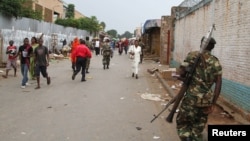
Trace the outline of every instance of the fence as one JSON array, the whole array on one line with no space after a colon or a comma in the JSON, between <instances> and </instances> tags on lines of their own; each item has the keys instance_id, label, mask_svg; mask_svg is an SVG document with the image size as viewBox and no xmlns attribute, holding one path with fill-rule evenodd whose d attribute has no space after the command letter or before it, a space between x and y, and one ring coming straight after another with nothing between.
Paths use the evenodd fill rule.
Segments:
<instances>
[{"instance_id":1,"label":"fence","mask_svg":"<svg viewBox=\"0 0 250 141\"><path fill-rule=\"evenodd\" d=\"M86 30L81 30L74 28L69 27L65 27L51 23L44 22L26 18L22 18L18 19L5 17L0 14L0 63L5 63L7 59L7 57L5 53L6 49L9 44L9 40L13 40L15 45L18 47L23 44L23 39L27 37L27 38L31 39L32 36L39 37L43 32L44 45L51 49L54 44L56 49L61 49L63 40L66 39L67 43L69 43L76 37L81 38L85 38L86 36L90 36L89 32L85 31ZM52 38L56 36L56 39Z\"/></svg>"}]
</instances>

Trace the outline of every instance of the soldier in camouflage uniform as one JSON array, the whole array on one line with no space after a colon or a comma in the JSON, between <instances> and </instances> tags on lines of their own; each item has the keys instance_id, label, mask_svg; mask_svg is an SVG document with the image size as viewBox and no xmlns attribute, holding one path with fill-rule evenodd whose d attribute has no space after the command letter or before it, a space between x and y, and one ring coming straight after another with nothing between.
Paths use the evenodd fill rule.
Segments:
<instances>
[{"instance_id":1,"label":"soldier in camouflage uniform","mask_svg":"<svg viewBox=\"0 0 250 141\"><path fill-rule=\"evenodd\" d=\"M177 127L177 132L181 140L182 141L202 141L202 133L206 125L208 117L208 114L212 112L215 104L220 93L222 80L222 67L219 61L216 57L211 54L211 50L213 49L216 42L212 37L202 56L201 59L193 75L192 80L187 91L183 99L176 119ZM184 69L194 63L194 59L198 56L199 51L195 51L189 53L180 68ZM215 82L215 88L213 93L211 88ZM186 72L183 69L182 72ZM183 74L180 75L184 76Z\"/></svg>"},{"instance_id":2,"label":"soldier in camouflage uniform","mask_svg":"<svg viewBox=\"0 0 250 141\"><path fill-rule=\"evenodd\" d=\"M92 50L92 46L91 48L92 45L89 40L89 37L86 37L86 46L90 49L88 50ZM89 71L90 59L92 58L87 58L86 63L86 73L90 73L89 72L88 69Z\"/></svg>"},{"instance_id":3,"label":"soldier in camouflage uniform","mask_svg":"<svg viewBox=\"0 0 250 141\"><path fill-rule=\"evenodd\" d=\"M103 60L102 58L103 68L106 69L106 68L109 69L110 59L111 58L113 57L113 52L110 46L109 39L105 38L104 40L105 44L104 42L102 49Z\"/></svg>"}]
</instances>

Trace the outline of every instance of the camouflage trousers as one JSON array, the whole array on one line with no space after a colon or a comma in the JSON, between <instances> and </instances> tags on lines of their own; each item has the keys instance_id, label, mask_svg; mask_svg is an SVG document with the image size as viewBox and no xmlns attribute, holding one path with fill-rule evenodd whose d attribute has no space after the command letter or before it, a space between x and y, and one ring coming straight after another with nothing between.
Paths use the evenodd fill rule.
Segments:
<instances>
[{"instance_id":1,"label":"camouflage trousers","mask_svg":"<svg viewBox=\"0 0 250 141\"><path fill-rule=\"evenodd\" d=\"M88 69L90 64L90 58L87 58L86 63L86 69Z\"/></svg>"},{"instance_id":2,"label":"camouflage trousers","mask_svg":"<svg viewBox=\"0 0 250 141\"><path fill-rule=\"evenodd\" d=\"M176 118L177 129L177 133L181 140L182 141L186 141L188 137L190 141L202 141L202 133L205 127L207 122L208 114L206 114L202 111L204 111L204 108L194 106L196 101L196 97L188 94L186 94L180 106L180 108Z\"/></svg>"},{"instance_id":3,"label":"camouflage trousers","mask_svg":"<svg viewBox=\"0 0 250 141\"><path fill-rule=\"evenodd\" d=\"M110 62L110 55L104 55L102 61L103 65L105 65L109 66Z\"/></svg>"}]
</instances>

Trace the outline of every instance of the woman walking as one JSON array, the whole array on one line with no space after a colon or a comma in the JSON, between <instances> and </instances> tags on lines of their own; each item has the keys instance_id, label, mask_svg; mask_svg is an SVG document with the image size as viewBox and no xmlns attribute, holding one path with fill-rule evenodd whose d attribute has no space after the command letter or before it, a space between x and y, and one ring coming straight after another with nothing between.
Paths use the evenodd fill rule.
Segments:
<instances>
[{"instance_id":1,"label":"woman walking","mask_svg":"<svg viewBox=\"0 0 250 141\"><path fill-rule=\"evenodd\" d=\"M34 53L32 53L30 57L30 72L29 70L30 74L30 78L33 80L36 80L35 73L35 66L34 57ZM31 40L31 45L33 50L33 52L38 45L37 40L37 38L36 37L32 37Z\"/></svg>"},{"instance_id":2,"label":"woman walking","mask_svg":"<svg viewBox=\"0 0 250 141\"><path fill-rule=\"evenodd\" d=\"M134 78L138 79L138 74L139 68L140 58L141 52L142 54L141 47L139 45L138 39L137 41L136 39L134 42L134 45L131 45L128 51L131 59L132 59L132 77L136 77Z\"/></svg>"}]
</instances>

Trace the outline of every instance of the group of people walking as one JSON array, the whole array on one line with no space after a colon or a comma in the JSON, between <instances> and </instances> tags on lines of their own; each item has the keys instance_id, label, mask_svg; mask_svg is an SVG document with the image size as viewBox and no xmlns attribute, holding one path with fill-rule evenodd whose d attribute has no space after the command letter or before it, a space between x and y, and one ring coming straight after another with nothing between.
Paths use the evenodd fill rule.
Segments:
<instances>
[{"instance_id":1,"label":"group of people walking","mask_svg":"<svg viewBox=\"0 0 250 141\"><path fill-rule=\"evenodd\" d=\"M29 77L34 80L37 80L37 87L34 89L39 89L40 87L40 75L41 73L43 77L47 79L47 84L49 85L51 81L47 71L47 67L49 66L49 52L47 47L43 45L43 39L41 38L37 39L36 37L32 37L31 40L31 44L29 38L24 38L23 43L19 48L16 47L13 40L9 41L9 45L6 50L6 53L8 56L6 67L6 74L1 76L4 78L8 78L9 72L13 67L14 71L14 77L16 77L17 67L17 58L21 59L20 60L21 73L23 77L21 83L21 88L26 88L26 86L31 85L27 82L29 81Z\"/></svg>"},{"instance_id":2,"label":"group of people walking","mask_svg":"<svg viewBox=\"0 0 250 141\"><path fill-rule=\"evenodd\" d=\"M19 49L14 45L14 41L9 41L9 46L7 47L6 54L8 54L8 58L6 68L6 74L1 77L8 78L9 72L13 67L14 71L14 76L16 76L17 68L17 58L20 58L21 69L21 73L23 77L21 84L21 89L31 84L28 83L29 79L33 80L37 80L37 85L36 89L40 89L40 74L47 79L47 84L49 85L51 81L47 71L47 68L49 65L50 60L48 47L43 45L43 38L36 39L38 38L32 36L30 44L28 37L23 40L23 45L20 46ZM86 81L85 76L86 73L89 73L90 59L91 61L92 55L93 47L91 42L89 41L89 37L86 37L86 39L79 39L76 36L71 43L71 52L70 57L72 64L72 68L73 72L72 76L72 80L74 80L77 74L81 71L82 76L81 81ZM139 45L138 39L136 40L128 47L127 51L131 57L132 63L132 77L138 79L139 65L141 61L142 49ZM110 68L110 61L114 54L112 47L110 43L110 39L105 37L103 43L98 42L100 50L95 50L98 56L100 51L103 57L102 62L104 70Z\"/></svg>"},{"instance_id":3,"label":"group of people walking","mask_svg":"<svg viewBox=\"0 0 250 141\"><path fill-rule=\"evenodd\" d=\"M208 119L208 114L212 112L220 93L222 82L222 67L218 59L210 53L215 46L216 42L212 37L208 42L208 44L201 55L201 61L197 65L188 88L180 106L180 110L177 115L176 124L177 122L177 132L181 140L182 141L202 141L202 134ZM17 77L17 58L20 57L22 79L21 84L21 88L25 88L29 83L28 72L31 79L37 79L37 86L35 89L40 89L40 73L47 81L48 86L51 82L47 70L50 60L48 47L43 45L43 38L32 37L30 44L28 38L25 38L22 45L18 48L14 45L14 41L9 41L9 45L7 48L6 53L8 57L6 68L6 74L1 76L4 78L8 78L9 72L13 67L14 71L14 77ZM85 73L89 73L89 69L90 61L92 57L91 44L89 41L89 37L86 37L86 40L80 39L76 37L72 43L71 48L71 59L73 72L72 77L73 81L81 70L81 82L86 81ZM143 54L142 45L139 40L134 40L130 45L127 51L132 61L132 77L138 79L139 77L139 65L142 61ZM109 69L110 65L110 60L113 56L113 51L109 39L105 38L103 43L98 42L99 48L102 47L101 53L103 57L102 61L103 69ZM199 55L199 52L195 51L189 53L182 64L180 66L180 75L179 79L183 81L186 76L188 68L194 63L194 59ZM215 89L213 93L211 89L214 83L215 85ZM99 50L97 49L95 54L99 55ZM203 43L204 39L200 42Z\"/></svg>"},{"instance_id":4,"label":"group of people walking","mask_svg":"<svg viewBox=\"0 0 250 141\"><path fill-rule=\"evenodd\" d=\"M94 47L96 56L99 56L100 53L103 57L102 61L103 67L104 70L110 68L110 61L114 54L112 47L112 44L110 43L110 39L106 37L103 40L103 42L100 42L100 40L95 39L94 43L96 41L98 45L93 44L89 42L89 37L86 37L86 41L82 39L79 40L76 36L72 44L71 52L72 70L73 68L72 80L74 80L77 74L81 71L82 76L81 81L86 81L85 76L86 73L89 73L89 69L90 61L92 57L92 50L94 45ZM142 61L142 48L139 44L139 40L134 40L133 43L128 46L128 48L126 52L128 52L131 57L132 63L132 77L134 77L137 79L139 78L138 74L139 70L139 65Z\"/></svg>"}]
</instances>

